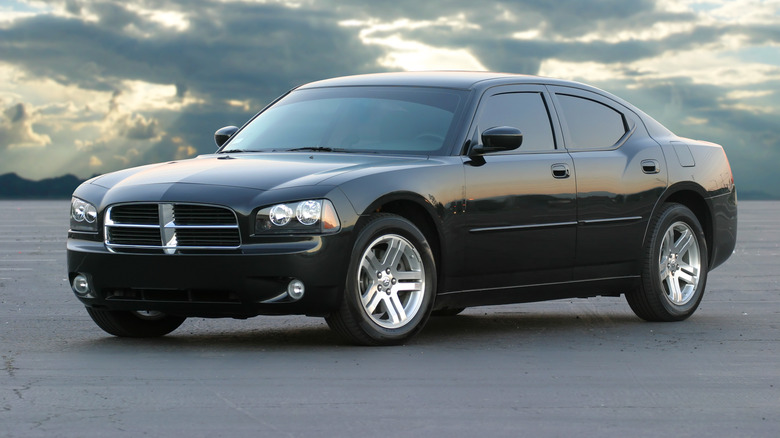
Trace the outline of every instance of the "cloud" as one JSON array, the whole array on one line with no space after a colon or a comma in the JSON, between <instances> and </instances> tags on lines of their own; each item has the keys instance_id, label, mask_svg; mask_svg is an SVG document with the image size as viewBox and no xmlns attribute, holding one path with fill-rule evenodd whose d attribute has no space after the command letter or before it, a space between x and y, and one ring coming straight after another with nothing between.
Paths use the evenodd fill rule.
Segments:
<instances>
[{"instance_id":1,"label":"cloud","mask_svg":"<svg viewBox=\"0 0 780 438\"><path fill-rule=\"evenodd\" d=\"M159 126L159 122L152 118L148 119L139 114L124 114L116 122L115 128L118 130L118 135L131 140L151 140L160 137Z\"/></svg>"},{"instance_id":2,"label":"cloud","mask_svg":"<svg viewBox=\"0 0 780 438\"><path fill-rule=\"evenodd\" d=\"M0 115L0 148L33 147L40 147L45 146L51 143L51 138L47 135L38 133L34 131L33 124L37 119L37 115L31 115L27 106L22 103L18 103L5 108Z\"/></svg>"},{"instance_id":3,"label":"cloud","mask_svg":"<svg viewBox=\"0 0 780 438\"><path fill-rule=\"evenodd\" d=\"M305 10L270 4L235 3L225 6L218 3L197 0L185 3L163 2L157 9L169 9L189 25L173 29L160 23L153 13L125 2L111 1L84 2L75 10L79 16L47 14L17 20L0 30L0 49L4 53L3 60L24 67L29 74L88 89L114 92L117 83L126 80L175 85L178 96L186 91L212 99L245 99L249 93L259 102L267 101L291 87L320 78L377 69L376 59L383 55L381 50L363 45L355 32L338 25L338 19L323 11Z\"/></svg>"},{"instance_id":4,"label":"cloud","mask_svg":"<svg viewBox=\"0 0 780 438\"><path fill-rule=\"evenodd\" d=\"M159 0L49 0L29 3L23 11L11 11L0 18L0 172L20 167L41 177L74 172L82 176L148 162L180 159L214 150L213 131L225 125L242 125L255 111L291 87L317 79L356 73L411 69L479 69L548 75L592 83L628 99L680 134L725 144L736 174L755 187L772 187L780 197L780 184L760 184L760 172L749 172L780 161L780 141L772 127L780 112L780 4L774 0L589 0L505 0L481 2L458 0L368 2L361 0ZM53 159L43 163L29 146L44 146Z\"/></svg>"}]
</instances>

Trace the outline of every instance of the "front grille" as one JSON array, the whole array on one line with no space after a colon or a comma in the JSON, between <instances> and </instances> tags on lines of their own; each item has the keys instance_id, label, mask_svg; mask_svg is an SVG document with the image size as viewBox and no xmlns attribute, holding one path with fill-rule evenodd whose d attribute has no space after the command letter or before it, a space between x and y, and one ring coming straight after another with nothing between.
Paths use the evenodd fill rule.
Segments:
<instances>
[{"instance_id":1,"label":"front grille","mask_svg":"<svg viewBox=\"0 0 780 438\"><path fill-rule=\"evenodd\" d=\"M174 206L174 217L177 224L182 225L234 225L237 221L232 211L225 209L199 205L179 204Z\"/></svg>"},{"instance_id":2,"label":"front grille","mask_svg":"<svg viewBox=\"0 0 780 438\"><path fill-rule=\"evenodd\" d=\"M108 229L108 240L113 244L122 245L159 246L162 242L159 228L130 228L112 227Z\"/></svg>"},{"instance_id":3,"label":"front grille","mask_svg":"<svg viewBox=\"0 0 780 438\"><path fill-rule=\"evenodd\" d=\"M157 204L132 204L130 205L122 205L113 208L111 218L115 223L136 224L159 225L159 208Z\"/></svg>"},{"instance_id":4,"label":"front grille","mask_svg":"<svg viewBox=\"0 0 780 438\"><path fill-rule=\"evenodd\" d=\"M202 229L181 229L177 231L177 241L179 246L225 246L238 246L240 243L238 234L236 230L232 230L218 229L214 230Z\"/></svg>"},{"instance_id":5,"label":"front grille","mask_svg":"<svg viewBox=\"0 0 780 438\"><path fill-rule=\"evenodd\" d=\"M141 204L123 204L110 207L107 211L105 222L105 244L111 251L136 253L141 252L174 254L182 252L192 253L198 250L236 250L241 243L237 219L235 213L227 208L207 205L168 203L145 203Z\"/></svg>"}]
</instances>

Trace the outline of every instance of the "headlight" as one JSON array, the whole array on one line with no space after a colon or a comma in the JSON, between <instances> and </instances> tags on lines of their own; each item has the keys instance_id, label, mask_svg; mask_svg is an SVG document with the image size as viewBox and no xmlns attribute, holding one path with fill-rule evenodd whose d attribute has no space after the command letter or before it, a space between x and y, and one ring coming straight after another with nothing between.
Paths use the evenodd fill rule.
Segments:
<instances>
[{"instance_id":1,"label":"headlight","mask_svg":"<svg viewBox=\"0 0 780 438\"><path fill-rule=\"evenodd\" d=\"M334 233L340 231L340 223L334 207L329 200L307 200L303 201L279 204L261 209L256 215L255 228L255 234L321 234Z\"/></svg>"},{"instance_id":2,"label":"headlight","mask_svg":"<svg viewBox=\"0 0 780 438\"><path fill-rule=\"evenodd\" d=\"M95 206L78 198L73 197L71 204L70 227L71 230L76 231L97 232L97 210Z\"/></svg>"}]
</instances>

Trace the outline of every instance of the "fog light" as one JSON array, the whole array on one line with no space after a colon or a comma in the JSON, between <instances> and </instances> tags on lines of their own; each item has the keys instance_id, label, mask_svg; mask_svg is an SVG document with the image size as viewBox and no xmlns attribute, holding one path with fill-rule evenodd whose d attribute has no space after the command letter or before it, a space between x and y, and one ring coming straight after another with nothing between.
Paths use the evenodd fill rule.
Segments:
<instances>
[{"instance_id":1,"label":"fog light","mask_svg":"<svg viewBox=\"0 0 780 438\"><path fill-rule=\"evenodd\" d=\"M83 296L89 295L90 291L90 286L88 280L86 276L82 274L79 274L74 277L72 284L72 288L76 294Z\"/></svg>"},{"instance_id":2,"label":"fog light","mask_svg":"<svg viewBox=\"0 0 780 438\"><path fill-rule=\"evenodd\" d=\"M297 301L303 297L305 290L303 282L297 279L293 279L288 285L287 290L288 296L292 299Z\"/></svg>"}]
</instances>

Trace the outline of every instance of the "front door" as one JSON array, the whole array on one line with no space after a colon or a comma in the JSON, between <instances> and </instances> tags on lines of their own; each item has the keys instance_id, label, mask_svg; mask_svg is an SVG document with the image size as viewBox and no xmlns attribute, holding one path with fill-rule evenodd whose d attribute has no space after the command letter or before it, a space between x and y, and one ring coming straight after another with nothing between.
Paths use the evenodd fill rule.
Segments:
<instances>
[{"instance_id":1,"label":"front door","mask_svg":"<svg viewBox=\"0 0 780 438\"><path fill-rule=\"evenodd\" d=\"M549 100L544 88L535 86L490 88L482 98L476 121L471 134L472 142L479 141L481 133L492 127L505 126L518 128L523 134L523 143L517 150L464 158L466 192L465 219L467 226L464 243L465 257L461 290L487 290L566 281L570 279L575 256L576 232L576 181L572 158L560 147L556 147L556 138L560 138L557 125L552 123Z\"/></svg>"}]
</instances>

